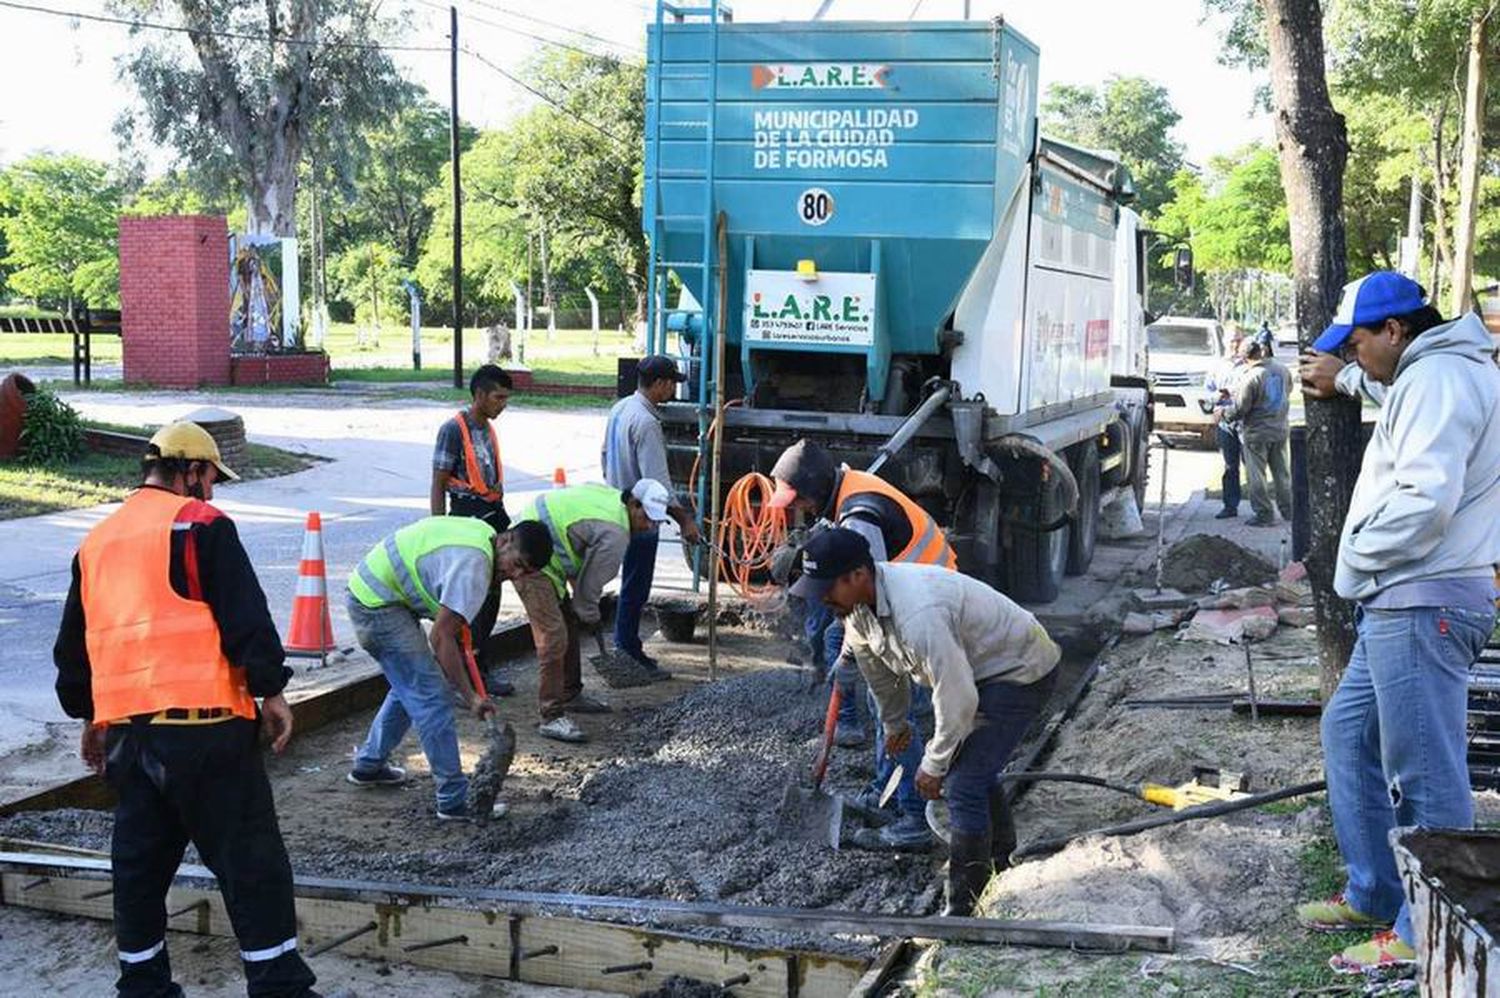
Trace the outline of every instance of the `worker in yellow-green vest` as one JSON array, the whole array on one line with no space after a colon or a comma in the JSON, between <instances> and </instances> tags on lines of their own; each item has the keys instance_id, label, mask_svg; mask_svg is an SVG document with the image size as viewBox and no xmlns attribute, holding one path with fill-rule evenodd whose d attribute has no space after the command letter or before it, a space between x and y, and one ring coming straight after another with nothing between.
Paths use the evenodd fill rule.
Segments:
<instances>
[{"instance_id":1,"label":"worker in yellow-green vest","mask_svg":"<svg viewBox=\"0 0 1500 998\"><path fill-rule=\"evenodd\" d=\"M631 535L653 531L669 518L670 493L654 479L641 479L630 492L599 484L587 484L544 492L516 518L517 525L542 524L551 538L552 558L540 572L514 581L531 625L539 663L540 735L562 741L581 742L587 737L568 714L608 713L609 705L583 692L579 642L580 633L600 633L600 597L604 586L619 572Z\"/></svg>"},{"instance_id":2,"label":"worker in yellow-green vest","mask_svg":"<svg viewBox=\"0 0 1500 998\"><path fill-rule=\"evenodd\" d=\"M462 771L453 708L455 697L482 719L496 709L471 683L463 651L465 634L493 590L504 580L518 581L533 576L553 555L549 532L538 523L525 523L499 533L484 520L436 515L401 528L374 546L348 580L348 613L361 646L379 663L391 687L346 778L359 787L400 785L407 774L387 760L414 723L436 785L438 819L467 820L467 780ZM424 636L420 618L433 619L430 634Z\"/></svg>"}]
</instances>

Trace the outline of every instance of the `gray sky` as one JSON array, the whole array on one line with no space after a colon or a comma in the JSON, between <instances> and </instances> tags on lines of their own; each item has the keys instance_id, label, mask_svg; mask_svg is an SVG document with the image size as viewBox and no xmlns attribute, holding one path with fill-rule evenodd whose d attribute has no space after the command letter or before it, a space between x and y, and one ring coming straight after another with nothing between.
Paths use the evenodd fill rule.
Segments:
<instances>
[{"instance_id":1,"label":"gray sky","mask_svg":"<svg viewBox=\"0 0 1500 998\"><path fill-rule=\"evenodd\" d=\"M1097 83L1112 75L1142 75L1166 85L1183 119L1176 133L1195 163L1273 133L1267 116L1249 116L1256 77L1217 65L1218 40L1213 25L1200 24L1201 0L972 0L973 17L999 14L1041 47L1040 82ZM116 154L111 122L131 98L129 87L115 79L114 57L136 44L123 27L44 16L0 6L0 36L7 39L0 72L0 164L42 148L110 159ZM640 52L650 3L640 0L458 0L461 40L507 70L519 67L543 44L526 33L592 48L606 47L579 31L605 39L616 53ZM526 93L480 63L465 57L460 64L460 109L466 119L487 127L502 124L532 100ZM833 0L828 19L905 20L917 6L917 19L955 19L962 16L964 0ZM819 0L743 0L734 5L737 21L805 19L819 6ZM442 53L404 53L397 58L406 72L446 103L448 88L448 57ZM413 32L404 44L446 46L448 18L444 3L415 0ZM74 11L105 12L104 0L26 0L39 5ZM148 158L153 165L165 165L170 158L160 152Z\"/></svg>"}]
</instances>

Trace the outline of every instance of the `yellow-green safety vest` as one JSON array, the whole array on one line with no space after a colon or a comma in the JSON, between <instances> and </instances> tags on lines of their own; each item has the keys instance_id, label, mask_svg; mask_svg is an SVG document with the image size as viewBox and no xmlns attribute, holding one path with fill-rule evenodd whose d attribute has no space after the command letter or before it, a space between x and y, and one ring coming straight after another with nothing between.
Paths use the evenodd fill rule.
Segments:
<instances>
[{"instance_id":1,"label":"yellow-green safety vest","mask_svg":"<svg viewBox=\"0 0 1500 998\"><path fill-rule=\"evenodd\" d=\"M361 605L371 609L400 604L419 614L436 618L440 607L438 600L423 586L417 565L420 558L440 548L454 546L471 547L482 551L493 564L495 530L485 521L469 517L431 516L403 527L374 546L349 577L348 588Z\"/></svg>"},{"instance_id":2,"label":"yellow-green safety vest","mask_svg":"<svg viewBox=\"0 0 1500 998\"><path fill-rule=\"evenodd\" d=\"M566 580L578 578L581 568L581 561L574 549L568 534L569 527L582 520L600 520L616 524L629 533L630 526L628 510L622 501L620 489L601 484L586 484L549 491L540 495L516 518L517 522L535 519L547 527L553 541L553 555L542 571L552 582L560 598L566 596Z\"/></svg>"}]
</instances>

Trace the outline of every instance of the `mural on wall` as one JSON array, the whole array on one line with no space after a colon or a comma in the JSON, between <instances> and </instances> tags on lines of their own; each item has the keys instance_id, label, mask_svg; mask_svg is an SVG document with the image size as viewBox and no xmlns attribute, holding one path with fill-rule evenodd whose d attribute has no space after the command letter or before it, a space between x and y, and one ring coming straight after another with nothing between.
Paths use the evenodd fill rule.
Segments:
<instances>
[{"instance_id":1,"label":"mural on wall","mask_svg":"<svg viewBox=\"0 0 1500 998\"><path fill-rule=\"evenodd\" d=\"M299 351L303 349L300 335L296 241L279 237L242 234L230 237L230 352L237 354L263 354Z\"/></svg>"}]
</instances>

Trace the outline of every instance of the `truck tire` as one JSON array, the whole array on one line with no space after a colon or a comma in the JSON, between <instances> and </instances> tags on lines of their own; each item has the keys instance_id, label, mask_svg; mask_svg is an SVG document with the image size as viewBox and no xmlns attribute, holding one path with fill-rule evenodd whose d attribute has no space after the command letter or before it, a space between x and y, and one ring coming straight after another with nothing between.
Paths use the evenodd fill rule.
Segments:
<instances>
[{"instance_id":1,"label":"truck tire","mask_svg":"<svg viewBox=\"0 0 1500 998\"><path fill-rule=\"evenodd\" d=\"M1020 602L1049 603L1057 598L1068 560L1070 529L1065 525L1052 530L1037 529L1055 522L1062 514L1060 488L1054 483L1040 483L1040 496L1034 508L1037 515L1034 523L1012 524L1010 528L1011 544L1006 557L1005 592Z\"/></svg>"},{"instance_id":2,"label":"truck tire","mask_svg":"<svg viewBox=\"0 0 1500 998\"><path fill-rule=\"evenodd\" d=\"M1075 576L1084 574L1090 565L1095 549L1100 511L1101 479L1100 460L1096 441L1091 439L1073 447L1069 462L1078 484L1078 507L1067 531L1068 541L1065 574Z\"/></svg>"},{"instance_id":3,"label":"truck tire","mask_svg":"<svg viewBox=\"0 0 1500 998\"><path fill-rule=\"evenodd\" d=\"M1150 457L1150 437L1151 427L1149 423L1141 426L1133 445L1136 450L1133 473L1131 484L1133 489L1138 510L1144 513L1149 479Z\"/></svg>"}]
</instances>

